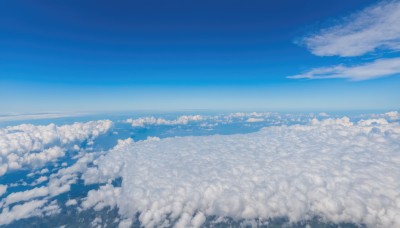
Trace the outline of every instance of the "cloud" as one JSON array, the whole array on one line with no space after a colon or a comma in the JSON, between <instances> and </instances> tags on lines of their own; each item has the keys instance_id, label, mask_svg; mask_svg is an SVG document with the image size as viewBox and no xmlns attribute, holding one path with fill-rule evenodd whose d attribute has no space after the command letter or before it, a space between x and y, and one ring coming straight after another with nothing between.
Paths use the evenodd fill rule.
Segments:
<instances>
[{"instance_id":1,"label":"cloud","mask_svg":"<svg viewBox=\"0 0 400 228\"><path fill-rule=\"evenodd\" d=\"M6 185L4 185L0 184L0 196L1 196L7 192L7 190L8 186Z\"/></svg>"},{"instance_id":2,"label":"cloud","mask_svg":"<svg viewBox=\"0 0 400 228\"><path fill-rule=\"evenodd\" d=\"M394 1L383 1L379 3L343 19L339 25L324 29L315 34L305 37L302 41L310 50L314 54L320 56L342 56L344 57L359 56L378 50L400 51L400 1L396 0Z\"/></svg>"},{"instance_id":3,"label":"cloud","mask_svg":"<svg viewBox=\"0 0 400 228\"><path fill-rule=\"evenodd\" d=\"M329 67L315 68L307 72L301 74L290 76L287 78L296 79L324 79L341 78L348 79L354 81L360 81L367 80L384 77L400 74L400 58L388 58L386 59L379 59L372 62L366 63L361 65L349 66L340 65Z\"/></svg>"},{"instance_id":4,"label":"cloud","mask_svg":"<svg viewBox=\"0 0 400 228\"><path fill-rule=\"evenodd\" d=\"M388 112L384 114L383 115L387 117L391 120L394 121L400 119L400 113L399 113L396 111L390 111L392 112Z\"/></svg>"},{"instance_id":5,"label":"cloud","mask_svg":"<svg viewBox=\"0 0 400 228\"><path fill-rule=\"evenodd\" d=\"M136 119L128 119L124 122L129 123L134 127L143 127L146 125L185 125L189 123L190 122L202 121L203 117L200 115L192 115L186 116L188 115L183 115L174 120L168 120L163 118L147 117L140 118Z\"/></svg>"},{"instance_id":6,"label":"cloud","mask_svg":"<svg viewBox=\"0 0 400 228\"><path fill-rule=\"evenodd\" d=\"M92 121L84 123L76 123L69 125L56 126L55 124L51 124L44 126L38 126L29 124L25 124L3 128L0 129L0 176L4 175L7 171L20 169L24 167L38 167L42 166L47 162L53 161L65 155L65 147L72 146L73 143L80 142L87 140L90 142L100 135L105 133L112 127L112 121L106 120L100 120L98 121Z\"/></svg>"},{"instance_id":7,"label":"cloud","mask_svg":"<svg viewBox=\"0 0 400 228\"><path fill-rule=\"evenodd\" d=\"M139 213L139 220L143 226L148 227L173 225L177 227L200 226L205 222L207 216L228 217L239 220L258 219L265 221L271 218L287 217L291 223L318 217L333 223L349 222L374 227L400 227L400 200L398 192L400 186L400 155L398 151L400 144L400 123L380 120L365 120L355 124L345 117L340 119L313 120L307 125L278 126L268 127L254 133L246 134L178 137L134 142L130 139L119 141L117 146L93 162L93 167L87 169L83 177L86 184L98 182L106 184L96 190L92 190L83 201L83 208L92 208L117 207L121 216L129 222ZM123 179L120 188L109 184L118 177Z\"/></svg>"},{"instance_id":8,"label":"cloud","mask_svg":"<svg viewBox=\"0 0 400 228\"><path fill-rule=\"evenodd\" d=\"M131 124L134 127L157 126L164 125L174 126L175 125L184 125L193 123L197 123L201 122L200 126L206 127L210 127L214 126L219 123L224 124L228 124L234 122L258 122L254 120L265 121L270 121L268 122L276 121L282 117L279 113L265 112L261 113L255 112L248 113L240 112L225 114L213 115L186 115L180 116L175 119L170 120L162 118L150 117L143 117L135 119L130 118L122 122ZM285 121L291 121L288 117Z\"/></svg>"},{"instance_id":9,"label":"cloud","mask_svg":"<svg viewBox=\"0 0 400 228\"><path fill-rule=\"evenodd\" d=\"M15 192L10 194L4 199L5 203L5 206L18 202L24 201L28 201L35 198L46 196L48 195L48 188L44 186L43 187L37 188L35 188L28 190L20 192Z\"/></svg>"},{"instance_id":10,"label":"cloud","mask_svg":"<svg viewBox=\"0 0 400 228\"><path fill-rule=\"evenodd\" d=\"M70 114L54 113L45 113L41 114L24 114L4 115L0 115L0 122L17 121L27 120L46 119L51 119L69 117L80 116L84 115L83 113L77 114L79 113L74 114Z\"/></svg>"},{"instance_id":11,"label":"cloud","mask_svg":"<svg viewBox=\"0 0 400 228\"><path fill-rule=\"evenodd\" d=\"M38 216L42 214L41 213L40 208L44 206L45 205L47 201L45 200L34 200L29 202L22 204L14 206L11 210L8 208L4 208L2 212L1 214L0 212L0 225L5 225L17 220L34 216Z\"/></svg>"},{"instance_id":12,"label":"cloud","mask_svg":"<svg viewBox=\"0 0 400 228\"><path fill-rule=\"evenodd\" d=\"M65 204L65 206L72 206L77 205L77 200L73 199L69 199Z\"/></svg>"},{"instance_id":13,"label":"cloud","mask_svg":"<svg viewBox=\"0 0 400 228\"><path fill-rule=\"evenodd\" d=\"M56 201L54 200L48 203L49 200L63 193L70 191L72 184L76 184L80 174L86 171L88 164L92 162L95 157L95 152L90 153L84 153L72 166L60 169L55 173L50 175L49 178L39 178L38 180L42 182L49 180L47 184L43 186L17 192L12 192L0 201L0 208L2 209L0 215L0 225L7 224L20 219L43 215L47 216L59 213L61 210ZM66 206L76 205L77 201L74 199L66 201ZM5 193L8 187L0 184L0 194L2 190L4 192L1 195ZM9 206L13 206L11 210L10 210Z\"/></svg>"},{"instance_id":14,"label":"cloud","mask_svg":"<svg viewBox=\"0 0 400 228\"><path fill-rule=\"evenodd\" d=\"M252 123L257 122L261 122L265 120L262 118L249 118L245 121L248 122Z\"/></svg>"}]
</instances>

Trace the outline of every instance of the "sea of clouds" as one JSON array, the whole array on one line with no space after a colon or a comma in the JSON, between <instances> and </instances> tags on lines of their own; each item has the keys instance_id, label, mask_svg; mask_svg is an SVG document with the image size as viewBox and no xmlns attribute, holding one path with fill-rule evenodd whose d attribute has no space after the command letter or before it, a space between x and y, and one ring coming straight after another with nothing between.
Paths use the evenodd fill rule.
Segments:
<instances>
[{"instance_id":1,"label":"sea of clouds","mask_svg":"<svg viewBox=\"0 0 400 228\"><path fill-rule=\"evenodd\" d=\"M112 130L114 123L107 120L59 126L53 125L44 126L22 125L0 129L1 164L8 167L3 174L30 166L36 179L27 190L10 192L11 185L0 184L0 225L10 224L15 221L34 216L53 216L61 213L62 207L75 207L77 211L116 209L120 218L115 223L121 227L129 227L138 220L142 226L149 227L159 226L196 227L210 223L210 217L217 223L228 219L266 223L275 218L287 218L289 223L317 219L335 224L346 223L361 224L371 227L400 227L400 134L399 115L396 111L383 114L368 115L355 122L346 117L332 118L327 114L309 115L306 123L286 125L284 120L303 122L304 116L249 113L238 113L215 116L181 116L174 119L147 117L122 121L133 128L160 125L215 124L229 123L239 119L243 124L280 123L274 126L265 127L256 132L243 134L174 137L161 138L150 136L147 140L135 141L130 138L120 139L114 147L107 151L80 151L74 158L74 163L62 166L51 172L43 166L50 161L60 159L67 154L51 151L58 147L62 152L75 147L77 142L90 141ZM71 186L80 182L88 186L99 186L87 192L83 198L60 201L57 196L71 191ZM35 154L34 162L27 162ZM18 159L12 159L11 154L15 154Z\"/></svg>"}]
</instances>

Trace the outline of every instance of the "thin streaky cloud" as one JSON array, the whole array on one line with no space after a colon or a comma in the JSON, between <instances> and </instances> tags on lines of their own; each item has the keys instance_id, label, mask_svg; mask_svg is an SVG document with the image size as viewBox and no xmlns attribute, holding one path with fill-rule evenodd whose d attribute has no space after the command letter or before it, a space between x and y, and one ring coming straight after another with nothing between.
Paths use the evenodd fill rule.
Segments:
<instances>
[{"instance_id":1,"label":"thin streaky cloud","mask_svg":"<svg viewBox=\"0 0 400 228\"><path fill-rule=\"evenodd\" d=\"M378 50L400 51L400 1L395 1L387 1L381 2L343 19L341 24L324 29L312 35L305 37L302 41L309 50L314 54L318 56L340 56L345 57L360 56Z\"/></svg>"},{"instance_id":2,"label":"thin streaky cloud","mask_svg":"<svg viewBox=\"0 0 400 228\"><path fill-rule=\"evenodd\" d=\"M390 58L386 59L379 59L372 62L367 63L359 65L351 66L338 65L329 67L325 67L315 68L308 71L304 73L286 77L293 79L325 79L342 78L347 79L353 81L361 81L379 78L391 76L398 75L400 74L400 58Z\"/></svg>"}]
</instances>

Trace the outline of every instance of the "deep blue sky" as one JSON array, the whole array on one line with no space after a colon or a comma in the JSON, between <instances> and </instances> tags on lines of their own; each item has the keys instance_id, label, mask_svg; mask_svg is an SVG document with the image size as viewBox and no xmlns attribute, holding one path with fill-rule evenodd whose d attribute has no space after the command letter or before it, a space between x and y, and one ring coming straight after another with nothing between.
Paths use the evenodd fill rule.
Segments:
<instances>
[{"instance_id":1,"label":"deep blue sky","mask_svg":"<svg viewBox=\"0 0 400 228\"><path fill-rule=\"evenodd\" d=\"M260 0L198 1L183 0L107 1L102 0L90 1L26 1L0 1L0 97L1 113L10 112L103 111L146 109L224 108L235 109L354 109L397 108L399 95L395 88L400 83L398 77L382 78L371 81L351 82L342 79L326 80L294 80L285 77L303 72L312 68L345 63L357 63L361 58L325 57L315 56L303 45L297 45L296 40L335 23L337 19L363 9L377 1L355 0L322 1L318 0L296 1L283 0L275 1Z\"/></svg>"}]
</instances>

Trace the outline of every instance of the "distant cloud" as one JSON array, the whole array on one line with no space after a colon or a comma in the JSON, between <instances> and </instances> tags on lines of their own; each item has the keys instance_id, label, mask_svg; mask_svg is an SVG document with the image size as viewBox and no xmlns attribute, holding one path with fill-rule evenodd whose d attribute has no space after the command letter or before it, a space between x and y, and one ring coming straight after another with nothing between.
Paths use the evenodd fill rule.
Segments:
<instances>
[{"instance_id":1,"label":"distant cloud","mask_svg":"<svg viewBox=\"0 0 400 228\"><path fill-rule=\"evenodd\" d=\"M322 30L317 33L304 38L302 41L309 49L314 54L320 56L340 56L344 57L359 56L378 50L400 51L400 1L385 1L367 8L344 19L341 24L328 28Z\"/></svg>"},{"instance_id":2,"label":"distant cloud","mask_svg":"<svg viewBox=\"0 0 400 228\"><path fill-rule=\"evenodd\" d=\"M4 115L0 115L0 122L15 121L29 120L44 119L51 119L60 118L77 116L84 115L84 114L71 114L51 113L45 113L43 114L24 114Z\"/></svg>"},{"instance_id":3,"label":"distant cloud","mask_svg":"<svg viewBox=\"0 0 400 228\"><path fill-rule=\"evenodd\" d=\"M185 125L189 123L190 122L202 121L203 117L199 115L188 115L190 116L183 115L185 116L181 116L174 120L168 120L163 118L147 117L140 118L136 119L128 119L124 122L129 123L134 127L143 127L146 125Z\"/></svg>"},{"instance_id":4,"label":"distant cloud","mask_svg":"<svg viewBox=\"0 0 400 228\"><path fill-rule=\"evenodd\" d=\"M322 79L343 78L348 79L354 81L360 81L378 78L390 76L400 74L400 58L391 58L387 59L379 59L365 64L353 66L346 66L340 65L329 67L314 68L304 73L296 75L290 76L287 78L296 79Z\"/></svg>"},{"instance_id":5,"label":"distant cloud","mask_svg":"<svg viewBox=\"0 0 400 228\"><path fill-rule=\"evenodd\" d=\"M253 123L262 121L277 124L282 120L290 122L295 120L290 116L286 116L283 120L279 113L265 112L258 113L258 112L245 113L243 112L237 112L235 113L224 114L214 115L185 115L179 116L174 119L170 119L158 118L151 116L134 119L130 118L123 121L124 123L128 123L132 125L132 127L160 126L162 125L167 126L184 125L196 123L200 123L200 126L207 127L217 124L228 124L234 122L242 122Z\"/></svg>"},{"instance_id":6,"label":"distant cloud","mask_svg":"<svg viewBox=\"0 0 400 228\"><path fill-rule=\"evenodd\" d=\"M250 118L245 121L247 122L253 123L256 122L261 122L265 120L262 118Z\"/></svg>"}]
</instances>

